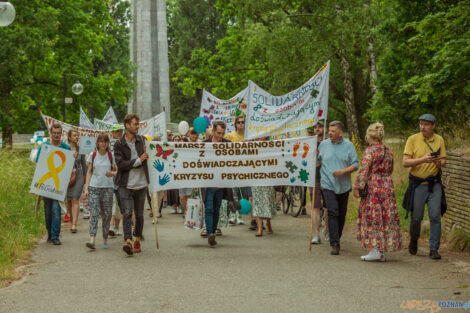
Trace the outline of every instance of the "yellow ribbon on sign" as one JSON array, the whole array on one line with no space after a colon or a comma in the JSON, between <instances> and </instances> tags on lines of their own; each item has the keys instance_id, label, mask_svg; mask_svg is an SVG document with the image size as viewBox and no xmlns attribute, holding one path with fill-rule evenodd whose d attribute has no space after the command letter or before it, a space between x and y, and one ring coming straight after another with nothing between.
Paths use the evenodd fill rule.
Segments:
<instances>
[{"instance_id":1,"label":"yellow ribbon on sign","mask_svg":"<svg viewBox=\"0 0 470 313\"><path fill-rule=\"evenodd\" d=\"M56 150L49 155L47 159L47 166L49 170L49 172L40 178L36 189L39 189L41 185L49 179L53 178L57 193L59 193L60 185L60 180L58 174L59 173L63 170L65 166L66 160L65 154L61 151ZM57 155L56 154L61 158L62 162L60 166L56 168L54 162L54 155Z\"/></svg>"}]
</instances>

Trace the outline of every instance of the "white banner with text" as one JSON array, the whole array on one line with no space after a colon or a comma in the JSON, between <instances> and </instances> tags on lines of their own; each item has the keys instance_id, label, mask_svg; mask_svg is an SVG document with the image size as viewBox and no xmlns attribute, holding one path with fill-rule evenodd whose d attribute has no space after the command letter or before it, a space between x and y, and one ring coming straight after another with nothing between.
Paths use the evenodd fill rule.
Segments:
<instances>
[{"instance_id":1,"label":"white banner with text","mask_svg":"<svg viewBox=\"0 0 470 313\"><path fill-rule=\"evenodd\" d=\"M193 143L165 142L146 142L146 150L149 154L148 164L150 179L150 188L152 192L171 189L202 187L229 187L262 186L293 185L314 187L315 183L317 136L283 140L267 141L206 143L202 142Z\"/></svg>"}]
</instances>

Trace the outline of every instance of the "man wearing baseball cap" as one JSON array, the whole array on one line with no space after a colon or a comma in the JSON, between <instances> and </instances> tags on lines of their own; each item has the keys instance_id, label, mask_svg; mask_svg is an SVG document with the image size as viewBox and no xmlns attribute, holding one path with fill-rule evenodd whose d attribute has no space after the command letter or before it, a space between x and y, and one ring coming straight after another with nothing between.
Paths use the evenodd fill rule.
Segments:
<instances>
[{"instance_id":1,"label":"man wearing baseball cap","mask_svg":"<svg viewBox=\"0 0 470 313\"><path fill-rule=\"evenodd\" d=\"M403 201L403 206L407 211L406 218L411 211L409 252L414 256L417 252L417 243L420 236L421 224L424 213L425 204L427 204L430 224L430 235L429 242L430 250L429 257L435 260L442 259L438 251L440 243L441 231L441 215L446 211L445 196L441 180L441 168L446 164L446 153L444 141L442 137L434 133L436 122L436 118L431 114L424 114L419 117L420 133L410 136L406 143L403 160L403 167L410 167L409 181L409 185Z\"/></svg>"}]
</instances>

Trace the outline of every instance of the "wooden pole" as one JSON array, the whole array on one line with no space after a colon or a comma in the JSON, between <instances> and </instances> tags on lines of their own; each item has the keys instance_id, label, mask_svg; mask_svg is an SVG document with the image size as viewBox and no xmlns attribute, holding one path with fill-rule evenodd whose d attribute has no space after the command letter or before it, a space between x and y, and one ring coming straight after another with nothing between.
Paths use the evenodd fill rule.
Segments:
<instances>
[{"instance_id":1,"label":"wooden pole","mask_svg":"<svg viewBox=\"0 0 470 313\"><path fill-rule=\"evenodd\" d=\"M155 206L158 200L160 200L157 194L156 200L154 196L156 194L153 192L151 193L152 203L151 208L153 216L154 227L155 235L155 240L157 249L159 249L158 230L157 224L158 222L158 218L156 213ZM160 202L158 201L158 206Z\"/></svg>"},{"instance_id":2,"label":"wooden pole","mask_svg":"<svg viewBox=\"0 0 470 313\"><path fill-rule=\"evenodd\" d=\"M41 198L40 196L37 196L35 206L35 214L37 214L40 208Z\"/></svg>"},{"instance_id":3,"label":"wooden pole","mask_svg":"<svg viewBox=\"0 0 470 313\"><path fill-rule=\"evenodd\" d=\"M311 218L310 233L309 248L310 252L312 248L313 230L313 224L314 220L313 215L314 209L315 197L315 193L316 189L314 186L313 191L313 196L311 200Z\"/></svg>"}]
</instances>

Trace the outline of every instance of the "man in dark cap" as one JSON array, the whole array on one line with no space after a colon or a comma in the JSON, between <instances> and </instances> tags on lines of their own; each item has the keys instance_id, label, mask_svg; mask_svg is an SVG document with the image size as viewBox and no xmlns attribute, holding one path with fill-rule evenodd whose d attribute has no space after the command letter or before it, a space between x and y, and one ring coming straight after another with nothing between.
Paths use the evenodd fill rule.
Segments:
<instances>
[{"instance_id":1,"label":"man in dark cap","mask_svg":"<svg viewBox=\"0 0 470 313\"><path fill-rule=\"evenodd\" d=\"M409 185L403 202L403 206L407 211L407 216L411 211L409 252L414 256L417 252L417 243L420 235L421 223L423 217L425 204L427 204L430 223L430 235L429 242L430 250L429 257L436 260L442 259L438 252L441 234L441 216L445 211L445 197L441 180L441 168L446 164L446 153L444 141L442 137L434 133L436 122L436 118L431 114L424 114L419 117L420 129L420 133L410 136L406 143L403 160L403 165L410 168Z\"/></svg>"}]
</instances>

